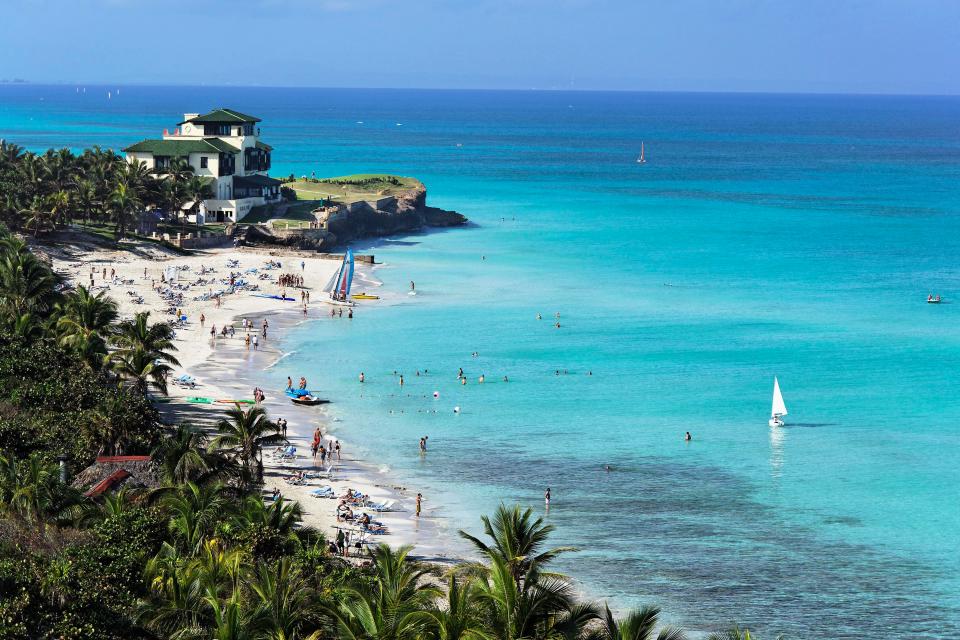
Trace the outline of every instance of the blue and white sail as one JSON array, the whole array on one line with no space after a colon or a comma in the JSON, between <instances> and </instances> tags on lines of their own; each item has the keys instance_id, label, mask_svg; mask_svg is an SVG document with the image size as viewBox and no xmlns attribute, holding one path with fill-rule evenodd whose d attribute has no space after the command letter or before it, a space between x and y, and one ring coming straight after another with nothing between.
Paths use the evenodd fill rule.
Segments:
<instances>
[{"instance_id":1,"label":"blue and white sail","mask_svg":"<svg viewBox=\"0 0 960 640\"><path fill-rule=\"evenodd\" d=\"M348 249L339 268L323 288L329 298L325 301L335 304L346 305L350 305L350 293L354 271L354 257L352 250Z\"/></svg>"}]
</instances>

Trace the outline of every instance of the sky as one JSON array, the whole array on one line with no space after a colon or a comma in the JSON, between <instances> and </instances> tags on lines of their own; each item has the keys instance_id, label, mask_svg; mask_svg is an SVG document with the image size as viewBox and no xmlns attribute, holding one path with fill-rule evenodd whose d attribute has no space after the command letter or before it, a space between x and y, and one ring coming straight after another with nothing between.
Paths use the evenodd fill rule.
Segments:
<instances>
[{"instance_id":1,"label":"sky","mask_svg":"<svg viewBox=\"0 0 960 640\"><path fill-rule=\"evenodd\" d=\"M0 79L22 78L35 83L117 83L487 89L538 89L960 94L960 0L0 0Z\"/></svg>"}]
</instances>

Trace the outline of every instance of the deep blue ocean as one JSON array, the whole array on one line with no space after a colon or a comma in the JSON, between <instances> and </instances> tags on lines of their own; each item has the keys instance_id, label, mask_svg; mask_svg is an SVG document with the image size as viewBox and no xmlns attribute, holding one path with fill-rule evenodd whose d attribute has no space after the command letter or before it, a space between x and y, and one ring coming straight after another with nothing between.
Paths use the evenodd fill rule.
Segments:
<instances>
[{"instance_id":1,"label":"deep blue ocean","mask_svg":"<svg viewBox=\"0 0 960 640\"><path fill-rule=\"evenodd\" d=\"M587 592L619 608L655 602L673 622L703 630L737 620L768 635L784 632L795 638L960 638L960 407L957 366L960 361L960 98L923 97L361 90L182 87L76 87L0 86L0 136L29 148L102 146L118 148L176 125L183 113L225 106L262 117L263 139L274 146L273 175L387 172L416 176L427 184L431 204L464 212L476 226L357 247L376 254L384 301L373 312L361 307L352 322L317 319L285 338L290 354L278 375L307 376L332 398L339 436L424 494L449 529L479 529L478 516L504 500L543 509L543 490L551 486L554 543L579 546L557 566L576 575ZM773 377L777 374L790 412L783 430L767 427ZM420 458L416 441L429 434L430 453ZM927 305L927 293L942 294L945 304ZM635 162L643 141L647 164ZM471 384L456 383L462 366ZM419 296L404 295L414 279ZM402 392L393 371L406 375Z\"/></svg>"}]
</instances>

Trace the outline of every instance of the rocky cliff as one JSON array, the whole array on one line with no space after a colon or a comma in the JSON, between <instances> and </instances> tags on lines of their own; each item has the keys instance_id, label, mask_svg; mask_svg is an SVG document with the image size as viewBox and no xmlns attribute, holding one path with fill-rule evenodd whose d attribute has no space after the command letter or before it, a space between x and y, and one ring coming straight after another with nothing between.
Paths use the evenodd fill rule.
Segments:
<instances>
[{"instance_id":1,"label":"rocky cliff","mask_svg":"<svg viewBox=\"0 0 960 640\"><path fill-rule=\"evenodd\" d=\"M233 233L248 244L277 244L304 249L328 251L358 239L390 236L416 232L431 228L461 226L467 224L468 219L460 213L426 205L427 189L421 184L414 188L401 192L376 207L367 202L358 202L345 207L325 220L321 229L276 229L264 224L239 228Z\"/></svg>"}]
</instances>

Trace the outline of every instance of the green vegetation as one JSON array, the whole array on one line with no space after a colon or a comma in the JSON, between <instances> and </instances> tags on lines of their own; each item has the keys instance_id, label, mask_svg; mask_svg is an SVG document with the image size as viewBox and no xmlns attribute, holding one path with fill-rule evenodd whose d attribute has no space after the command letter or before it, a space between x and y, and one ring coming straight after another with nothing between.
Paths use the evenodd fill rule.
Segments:
<instances>
[{"instance_id":1,"label":"green vegetation","mask_svg":"<svg viewBox=\"0 0 960 640\"><path fill-rule=\"evenodd\" d=\"M376 546L368 550L365 568L349 566L317 531L303 525L300 505L282 499L264 500L260 481L262 449L281 440L278 427L261 408L228 410L210 435L186 424L164 431L145 393L150 387L163 391L173 357L169 325L150 322L147 312L121 322L114 301L81 288L64 294L50 268L31 253L22 239L0 230L0 640L624 640L682 640L684 632L660 625L658 608L647 606L619 619L602 605L576 599L573 579L552 570L553 560L574 550L547 545L553 528L529 510L503 506L483 521L483 537L460 533L474 547L480 559L443 570L412 560L409 547ZM151 486L92 497L61 481L55 455L64 453L76 471L100 454L150 454L155 480ZM749 639L749 634L736 628L717 639Z\"/></svg>"},{"instance_id":2,"label":"green vegetation","mask_svg":"<svg viewBox=\"0 0 960 640\"><path fill-rule=\"evenodd\" d=\"M193 168L182 158L174 158L161 176L152 175L142 163L129 163L112 151L95 147L75 156L69 149L51 150L39 155L29 152L14 144L3 143L0 147L0 220L13 230L22 230L37 236L50 232L63 225L81 221L91 224L89 230L107 240L111 240L104 231L107 226L112 230L113 239L118 240L131 236L140 212L149 206L179 212L184 203L194 202L193 214L202 200L211 196L210 179L193 175Z\"/></svg>"},{"instance_id":3,"label":"green vegetation","mask_svg":"<svg viewBox=\"0 0 960 640\"><path fill-rule=\"evenodd\" d=\"M318 179L307 178L295 179L292 175L284 181L287 187L293 189L300 200L313 200L328 199L345 203L361 200L366 200L398 194L418 187L422 184L414 178L380 174L356 174L346 176Z\"/></svg>"}]
</instances>

